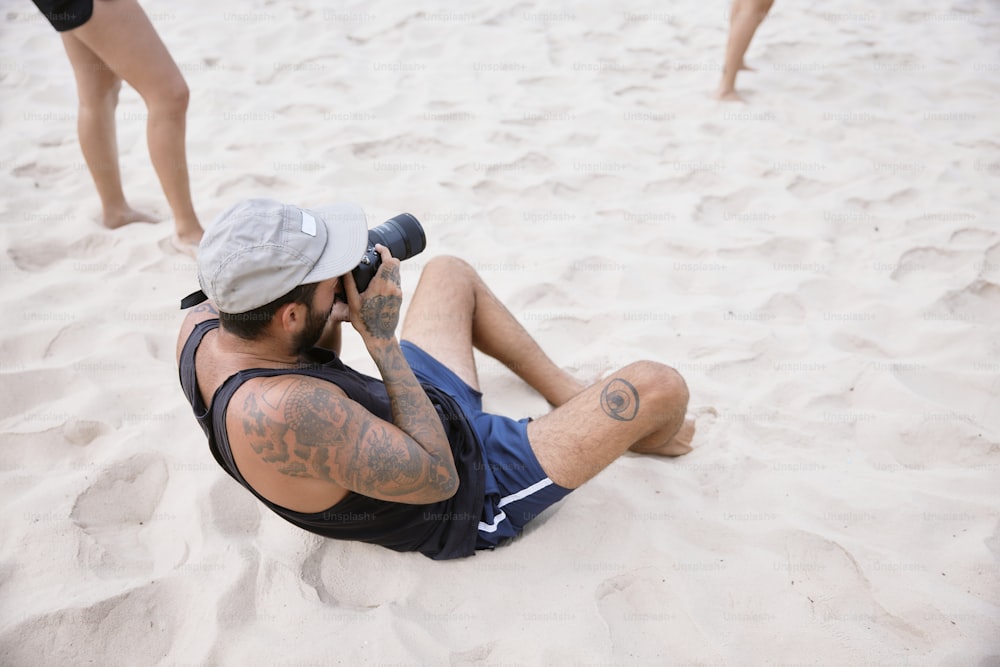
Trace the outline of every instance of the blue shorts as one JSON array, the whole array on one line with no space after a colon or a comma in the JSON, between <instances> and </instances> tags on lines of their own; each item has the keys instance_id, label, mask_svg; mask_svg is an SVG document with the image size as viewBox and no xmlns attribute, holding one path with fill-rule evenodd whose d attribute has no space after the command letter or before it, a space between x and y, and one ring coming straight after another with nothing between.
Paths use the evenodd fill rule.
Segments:
<instances>
[{"instance_id":1,"label":"blue shorts","mask_svg":"<svg viewBox=\"0 0 1000 667\"><path fill-rule=\"evenodd\" d=\"M447 367L416 345L405 340L401 342L403 354L418 380L435 386L451 396L459 405L482 443L486 499L478 530L477 549L489 549L519 535L526 524L547 508L565 497L571 490L555 484L542 469L530 446L526 431L528 419L518 420L483 412L482 407L482 393L472 388Z\"/></svg>"}]
</instances>

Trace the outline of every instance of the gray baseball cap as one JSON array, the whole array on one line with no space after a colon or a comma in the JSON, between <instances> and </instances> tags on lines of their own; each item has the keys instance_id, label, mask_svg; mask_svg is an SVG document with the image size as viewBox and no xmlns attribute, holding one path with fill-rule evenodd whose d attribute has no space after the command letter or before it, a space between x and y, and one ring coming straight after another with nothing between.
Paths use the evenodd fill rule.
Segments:
<instances>
[{"instance_id":1,"label":"gray baseball cap","mask_svg":"<svg viewBox=\"0 0 1000 667\"><path fill-rule=\"evenodd\" d=\"M322 281L345 274L357 266L367 247L368 230L365 212L355 204L341 203L307 209L264 198L244 200L221 214L209 227L202 238L197 255L198 278L201 290L182 301L182 309L209 298L221 312L233 314L248 312L269 303L300 285Z\"/></svg>"}]
</instances>

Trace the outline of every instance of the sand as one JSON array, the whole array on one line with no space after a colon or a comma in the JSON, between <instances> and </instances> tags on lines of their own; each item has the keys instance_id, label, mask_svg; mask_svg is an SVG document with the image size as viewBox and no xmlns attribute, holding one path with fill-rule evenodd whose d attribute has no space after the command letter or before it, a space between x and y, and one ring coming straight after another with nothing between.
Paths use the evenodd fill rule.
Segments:
<instances>
[{"instance_id":1,"label":"sand","mask_svg":"<svg viewBox=\"0 0 1000 667\"><path fill-rule=\"evenodd\" d=\"M556 360L589 381L641 357L669 363L685 374L699 421L695 452L677 461L627 456L541 517L511 546L452 563L313 537L267 513L216 466L178 386L174 356L179 299L196 287L193 261L171 251L169 212L147 156L142 99L126 86L118 112L120 160L129 199L165 220L108 232L97 223L99 204L77 144L74 79L58 39L29 2L4 3L0 25L0 301L5 320L0 343L0 665L997 665L1000 661L1000 326L1000 116L1000 7L990 2L778 3L747 53L757 71L739 75L747 105L713 101L726 33L727 2L631 2L600 7L540 2L484 7L443 3L143 2L191 87L188 146L194 202L205 224L242 197L269 196L308 206L346 198L364 205L373 224L404 210L418 215L429 233L428 251L402 265L407 294L428 257L454 253L470 261ZM497 363L481 360L487 408L517 417L545 413L545 402ZM357 338L348 334L344 357L360 370L374 370Z\"/></svg>"}]
</instances>

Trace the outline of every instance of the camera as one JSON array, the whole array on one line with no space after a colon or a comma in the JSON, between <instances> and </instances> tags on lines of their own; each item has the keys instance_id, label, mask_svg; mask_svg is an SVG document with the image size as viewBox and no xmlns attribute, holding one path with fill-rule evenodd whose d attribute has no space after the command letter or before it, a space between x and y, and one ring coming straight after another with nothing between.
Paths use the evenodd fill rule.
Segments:
<instances>
[{"instance_id":1,"label":"camera","mask_svg":"<svg viewBox=\"0 0 1000 667\"><path fill-rule=\"evenodd\" d=\"M352 272L359 293L364 291L375 276L381 264L381 258L374 246L379 243L389 249L393 257L402 260L408 259L422 252L426 246L425 232L416 217L408 213L402 213L369 230L368 235L368 246L358 265Z\"/></svg>"}]
</instances>

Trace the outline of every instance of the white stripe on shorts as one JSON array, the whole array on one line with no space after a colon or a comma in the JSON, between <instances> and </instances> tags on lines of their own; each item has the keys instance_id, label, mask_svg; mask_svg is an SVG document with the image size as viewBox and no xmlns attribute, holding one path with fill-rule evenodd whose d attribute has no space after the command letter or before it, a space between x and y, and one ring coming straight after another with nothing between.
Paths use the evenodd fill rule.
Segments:
<instances>
[{"instance_id":1,"label":"white stripe on shorts","mask_svg":"<svg viewBox=\"0 0 1000 667\"><path fill-rule=\"evenodd\" d=\"M505 497L500 500L497 507L502 507L508 504L522 499L535 493L554 483L547 477L542 480L518 492Z\"/></svg>"},{"instance_id":2,"label":"white stripe on shorts","mask_svg":"<svg viewBox=\"0 0 1000 667\"><path fill-rule=\"evenodd\" d=\"M494 517L492 525L481 521L478 525L478 530L483 532L490 533L496 532L499 522L504 520L507 518L504 512L501 511Z\"/></svg>"},{"instance_id":3,"label":"white stripe on shorts","mask_svg":"<svg viewBox=\"0 0 1000 667\"><path fill-rule=\"evenodd\" d=\"M547 477L520 491L502 498L498 503L497 507L499 508L527 497L553 484L552 480ZM495 515L492 523L479 522L478 530L488 533L492 533L496 531L499 523L507 518L505 513L501 511Z\"/></svg>"}]
</instances>

